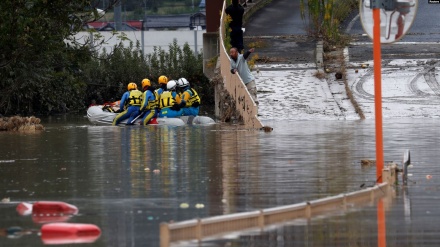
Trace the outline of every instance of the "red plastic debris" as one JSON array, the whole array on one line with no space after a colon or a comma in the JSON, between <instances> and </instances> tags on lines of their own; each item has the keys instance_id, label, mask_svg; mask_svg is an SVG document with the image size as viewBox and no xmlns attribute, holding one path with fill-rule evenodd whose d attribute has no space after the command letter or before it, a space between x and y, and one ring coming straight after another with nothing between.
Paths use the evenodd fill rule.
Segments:
<instances>
[{"instance_id":1,"label":"red plastic debris","mask_svg":"<svg viewBox=\"0 0 440 247\"><path fill-rule=\"evenodd\" d=\"M95 225L91 224L69 223L50 223L42 226L41 231L41 238L44 244L59 244L82 243L92 243L96 241L101 235L101 231L99 227Z\"/></svg>"}]
</instances>

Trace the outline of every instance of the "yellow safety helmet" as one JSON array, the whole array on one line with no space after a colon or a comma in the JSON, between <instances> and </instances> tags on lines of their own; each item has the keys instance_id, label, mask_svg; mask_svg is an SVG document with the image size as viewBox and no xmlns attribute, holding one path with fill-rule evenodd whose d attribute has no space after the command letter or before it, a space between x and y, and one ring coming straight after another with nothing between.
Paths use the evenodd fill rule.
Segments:
<instances>
[{"instance_id":1,"label":"yellow safety helmet","mask_svg":"<svg viewBox=\"0 0 440 247\"><path fill-rule=\"evenodd\" d=\"M132 90L137 89L137 84L133 82L130 82L127 87L128 91Z\"/></svg>"},{"instance_id":2,"label":"yellow safety helmet","mask_svg":"<svg viewBox=\"0 0 440 247\"><path fill-rule=\"evenodd\" d=\"M158 80L159 84L167 84L168 82L168 78L165 76L163 75L159 77Z\"/></svg>"},{"instance_id":3,"label":"yellow safety helmet","mask_svg":"<svg viewBox=\"0 0 440 247\"><path fill-rule=\"evenodd\" d=\"M146 78L142 80L142 88L145 88L147 86L151 86L151 83L149 79Z\"/></svg>"}]
</instances>

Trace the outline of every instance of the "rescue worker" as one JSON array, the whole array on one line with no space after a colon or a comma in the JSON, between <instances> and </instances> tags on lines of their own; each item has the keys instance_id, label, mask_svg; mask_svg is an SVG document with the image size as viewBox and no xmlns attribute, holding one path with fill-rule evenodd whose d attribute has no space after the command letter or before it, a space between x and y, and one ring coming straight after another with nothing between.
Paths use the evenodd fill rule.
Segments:
<instances>
[{"instance_id":1,"label":"rescue worker","mask_svg":"<svg viewBox=\"0 0 440 247\"><path fill-rule=\"evenodd\" d=\"M182 109L183 111L183 116L197 116L199 112L199 108L201 101L199 96L197 92L192 88L191 88L190 84L186 78L180 78L177 82L180 92L181 92L177 98L177 102Z\"/></svg>"},{"instance_id":2,"label":"rescue worker","mask_svg":"<svg viewBox=\"0 0 440 247\"><path fill-rule=\"evenodd\" d=\"M116 125L120 123L122 121L128 118L127 125L131 125L134 123L130 123L139 115L140 111L140 107L142 103L142 92L138 90L137 91L137 86L135 82L130 82L127 87L128 91L124 93L121 99L120 104L121 106L124 110L116 116L114 120L112 125Z\"/></svg>"},{"instance_id":3,"label":"rescue worker","mask_svg":"<svg viewBox=\"0 0 440 247\"><path fill-rule=\"evenodd\" d=\"M167 77L163 75L161 75L158 79L159 87L156 91L159 96L165 91L167 90L167 85L168 81L169 81Z\"/></svg>"},{"instance_id":4,"label":"rescue worker","mask_svg":"<svg viewBox=\"0 0 440 247\"><path fill-rule=\"evenodd\" d=\"M157 113L158 103L156 99L158 98L157 92L156 92L154 87L152 86L151 85L151 81L148 79L143 79L142 82L142 90L144 91L143 95L142 104L140 108L140 114L143 114L143 118L142 123L144 125L148 125L149 122L152 118L157 117Z\"/></svg>"},{"instance_id":5,"label":"rescue worker","mask_svg":"<svg viewBox=\"0 0 440 247\"><path fill-rule=\"evenodd\" d=\"M176 90L177 84L178 83L174 80L170 80L167 84L167 91L164 91L160 96L159 104L160 110L159 117L166 117L170 118L182 116L182 111L176 101L176 97L178 97Z\"/></svg>"}]
</instances>

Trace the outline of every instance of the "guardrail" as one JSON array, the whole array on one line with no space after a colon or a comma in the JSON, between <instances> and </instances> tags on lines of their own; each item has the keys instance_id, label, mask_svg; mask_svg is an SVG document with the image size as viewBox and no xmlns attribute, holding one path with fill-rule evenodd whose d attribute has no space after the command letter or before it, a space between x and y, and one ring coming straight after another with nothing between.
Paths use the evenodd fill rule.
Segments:
<instances>
[{"instance_id":1,"label":"guardrail","mask_svg":"<svg viewBox=\"0 0 440 247\"><path fill-rule=\"evenodd\" d=\"M320 215L337 211L345 211L367 203L373 203L377 200L390 194L390 186L389 182L384 182L373 187L354 192L296 204L249 212L224 215L201 219L196 219L175 223L162 223L160 226L160 247L168 247L172 242L196 240L201 241L206 237L220 236L227 233L246 230L256 229L262 229L267 226L295 220L301 218L311 218Z\"/></svg>"},{"instance_id":2,"label":"guardrail","mask_svg":"<svg viewBox=\"0 0 440 247\"><path fill-rule=\"evenodd\" d=\"M246 127L253 128L262 128L263 126L257 115L258 114L258 110L257 106L251 97L246 87L240 77L236 74L232 74L230 71L230 62L229 53L224 46L225 28L224 24L226 1L224 1L221 17L220 26L220 33L219 37L220 41L220 68L221 74L223 79L224 87L228 92L235 100L236 108L240 113L243 119L243 122Z\"/></svg>"}]
</instances>

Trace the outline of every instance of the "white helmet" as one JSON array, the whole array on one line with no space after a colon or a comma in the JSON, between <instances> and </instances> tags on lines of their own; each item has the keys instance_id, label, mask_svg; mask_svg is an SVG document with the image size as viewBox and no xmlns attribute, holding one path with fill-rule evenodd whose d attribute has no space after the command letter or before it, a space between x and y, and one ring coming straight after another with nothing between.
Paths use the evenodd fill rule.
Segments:
<instances>
[{"instance_id":1,"label":"white helmet","mask_svg":"<svg viewBox=\"0 0 440 247\"><path fill-rule=\"evenodd\" d=\"M178 87L183 88L190 85L188 81L186 81L188 80L184 78L180 78L177 83Z\"/></svg>"},{"instance_id":2,"label":"white helmet","mask_svg":"<svg viewBox=\"0 0 440 247\"><path fill-rule=\"evenodd\" d=\"M176 88L177 82L174 80L170 80L167 84L167 90L170 91L174 91Z\"/></svg>"}]
</instances>

